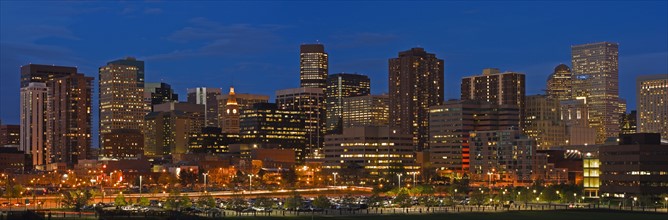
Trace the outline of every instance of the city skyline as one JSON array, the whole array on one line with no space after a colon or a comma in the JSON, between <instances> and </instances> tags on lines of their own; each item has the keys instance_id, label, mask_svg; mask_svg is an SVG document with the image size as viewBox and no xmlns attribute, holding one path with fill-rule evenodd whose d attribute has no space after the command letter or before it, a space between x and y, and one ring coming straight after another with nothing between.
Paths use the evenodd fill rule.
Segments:
<instances>
[{"instance_id":1,"label":"city skyline","mask_svg":"<svg viewBox=\"0 0 668 220\"><path fill-rule=\"evenodd\" d=\"M520 213L529 219L553 213L595 219L611 214L628 220L668 212L668 1L557 2L343 1L309 2L287 1L99 1L38 1L0 0L0 201L0 219L133 218L273 218L377 218L447 218L465 213L488 218L505 218Z\"/></svg>"},{"instance_id":2,"label":"city skyline","mask_svg":"<svg viewBox=\"0 0 668 220\"><path fill-rule=\"evenodd\" d=\"M495 67L505 71L521 72L527 75L527 95L543 93L547 78L557 64L564 63L570 67L570 46L580 44L604 41L620 43L620 96L627 101L629 110L635 109L635 76L668 72L668 67L662 64L668 58L666 21L656 17L665 14L665 2L647 2L643 5L616 2L604 7L617 8L628 8L626 17L600 13L597 18L575 27L569 25L594 6L590 3L574 8L570 3L556 3L544 12L557 12L561 9L570 8L572 15L558 19L542 16L535 17L548 25L532 27L536 32L521 32L523 36L534 40L526 41L504 36L503 31L520 32L522 25L536 24L520 17L537 13L528 9L539 7L528 3L502 9L508 12L518 12L517 16L507 16L508 21L490 21L494 16L479 16L496 11L494 4L422 3L423 10L444 10L445 14L433 17L422 15L393 26L384 21L408 3L401 2L383 4L387 12L377 14L378 18L364 17L372 24L354 24L354 19L331 20L322 18L322 26L312 26L318 21L305 20L313 11L295 17L290 12L301 8L289 3L270 3L263 6L253 3L231 3L239 8L257 12L234 18L235 12L218 16L204 6L225 11L225 7L208 2L191 7L202 13L183 12L168 16L185 6L178 3L124 4L105 4L75 3L71 6L61 3L45 3L34 11L43 15L28 18L29 14L17 14L15 10L31 6L18 2L2 2L2 59L0 99L3 103L0 114L3 123L18 124L18 98L19 66L34 63L76 67L87 76L95 76L98 68L107 62L129 56L134 56L146 62L146 82L163 82L171 84L184 102L187 88L205 87L224 88L233 84L240 93L266 94L273 97L274 91L299 86L299 45L306 43L323 43L330 58L329 73L350 72L368 75L374 83L371 87L372 94L387 93L387 60L401 51L420 46L445 60L445 100L458 98L460 77L475 75L483 68ZM342 7L332 3L318 3L311 7L348 10L352 15L363 16L364 9L377 6L367 2L356 4L356 9ZM102 34L104 27L117 28L125 26L134 33L125 35L113 34L109 36ZM109 15L117 20L100 19L95 23L84 18ZM418 27L408 26L409 20L420 20L426 23ZM561 35L552 38L544 35L563 33L582 33L575 36ZM484 37L476 36L483 30L499 33ZM155 19L166 19L172 24L160 25L155 23ZM643 23L654 28L640 29L632 23ZM267 17L251 18L264 11L271 12ZM586 27L607 20L615 25L605 23L599 27ZM432 30L423 29L433 23L439 28ZM97 97L94 97L93 108L97 108ZM314 32L306 30L294 30L313 27ZM99 91L96 77L94 91ZM442 5L455 7L429 7ZM94 113L93 122L99 117ZM273 16L281 19L269 19Z\"/></svg>"}]
</instances>

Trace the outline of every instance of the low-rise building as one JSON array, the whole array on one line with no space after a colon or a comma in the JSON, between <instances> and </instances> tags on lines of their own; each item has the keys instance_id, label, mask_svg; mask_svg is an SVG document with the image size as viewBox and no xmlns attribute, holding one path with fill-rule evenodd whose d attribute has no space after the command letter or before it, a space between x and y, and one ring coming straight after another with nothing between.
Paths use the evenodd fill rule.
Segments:
<instances>
[{"instance_id":1,"label":"low-rise building","mask_svg":"<svg viewBox=\"0 0 668 220\"><path fill-rule=\"evenodd\" d=\"M600 167L601 195L607 197L633 197L645 195L653 196L668 193L668 145L662 145L660 142L660 133L638 133L620 135L619 145L609 145L601 146L599 150Z\"/></svg>"}]
</instances>

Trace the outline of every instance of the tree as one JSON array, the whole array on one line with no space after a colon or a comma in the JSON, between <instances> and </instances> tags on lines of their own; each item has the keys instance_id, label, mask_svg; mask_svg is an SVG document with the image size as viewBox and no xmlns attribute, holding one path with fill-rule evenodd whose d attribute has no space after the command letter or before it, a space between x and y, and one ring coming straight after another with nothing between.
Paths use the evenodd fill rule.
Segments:
<instances>
[{"instance_id":1,"label":"tree","mask_svg":"<svg viewBox=\"0 0 668 220\"><path fill-rule=\"evenodd\" d=\"M295 170L293 169L288 169L287 171L283 172L281 172L281 175L282 185L289 186L293 186L297 179L297 175Z\"/></svg>"},{"instance_id":2,"label":"tree","mask_svg":"<svg viewBox=\"0 0 668 220\"><path fill-rule=\"evenodd\" d=\"M407 190L403 189L405 190L400 190L396 197L394 198L393 202L401 207L411 207L412 205L412 200Z\"/></svg>"},{"instance_id":3,"label":"tree","mask_svg":"<svg viewBox=\"0 0 668 220\"><path fill-rule=\"evenodd\" d=\"M197 182L197 175L195 172L188 170L181 170L183 171L179 172L179 179L180 183L182 186L186 186L190 184L193 184Z\"/></svg>"},{"instance_id":4,"label":"tree","mask_svg":"<svg viewBox=\"0 0 668 220\"><path fill-rule=\"evenodd\" d=\"M369 203L368 205L372 207L379 207L383 205L382 203L384 199L376 192L375 192L369 197L368 202Z\"/></svg>"},{"instance_id":5,"label":"tree","mask_svg":"<svg viewBox=\"0 0 668 220\"><path fill-rule=\"evenodd\" d=\"M257 197L253 205L256 207L261 207L266 209L267 208L272 208L274 205L274 201L267 197Z\"/></svg>"},{"instance_id":6,"label":"tree","mask_svg":"<svg viewBox=\"0 0 668 220\"><path fill-rule=\"evenodd\" d=\"M212 195L208 194L206 194L198 199L197 204L204 207L214 207L216 206L216 202Z\"/></svg>"},{"instance_id":7,"label":"tree","mask_svg":"<svg viewBox=\"0 0 668 220\"><path fill-rule=\"evenodd\" d=\"M189 198L185 196L181 196L180 192L177 190L173 190L166 199L165 206L166 209L180 211L181 208L190 206L191 204L190 200Z\"/></svg>"},{"instance_id":8,"label":"tree","mask_svg":"<svg viewBox=\"0 0 668 220\"><path fill-rule=\"evenodd\" d=\"M158 183L164 186L168 186L176 182L175 177L169 173L165 172L162 172L159 177L158 179Z\"/></svg>"},{"instance_id":9,"label":"tree","mask_svg":"<svg viewBox=\"0 0 668 220\"><path fill-rule=\"evenodd\" d=\"M120 193L115 197L114 201L114 205L118 207L119 206L124 206L128 205L128 203L125 198L123 194L121 193Z\"/></svg>"},{"instance_id":10,"label":"tree","mask_svg":"<svg viewBox=\"0 0 668 220\"><path fill-rule=\"evenodd\" d=\"M77 191L69 191L62 193L63 197L61 203L62 201L63 206L74 209L76 211L81 211L81 208L86 205L91 201L92 197L92 193L89 191L75 190Z\"/></svg>"},{"instance_id":11,"label":"tree","mask_svg":"<svg viewBox=\"0 0 668 220\"><path fill-rule=\"evenodd\" d=\"M137 199L137 204L141 205L142 206L149 206L150 204L150 203L149 199L145 197L142 197Z\"/></svg>"},{"instance_id":12,"label":"tree","mask_svg":"<svg viewBox=\"0 0 668 220\"><path fill-rule=\"evenodd\" d=\"M470 199L470 203L474 205L481 205L484 203L485 199L485 195L483 191L481 190L474 190L471 192Z\"/></svg>"},{"instance_id":13,"label":"tree","mask_svg":"<svg viewBox=\"0 0 668 220\"><path fill-rule=\"evenodd\" d=\"M303 201L303 199L301 195L295 192L293 195L293 196L287 198L285 202L285 208L289 210L293 210L299 208L301 208Z\"/></svg>"},{"instance_id":14,"label":"tree","mask_svg":"<svg viewBox=\"0 0 668 220\"><path fill-rule=\"evenodd\" d=\"M539 197L540 197L541 202L542 201L550 202L557 201L560 199L558 194L557 194L555 189L551 187L543 189Z\"/></svg>"},{"instance_id":15,"label":"tree","mask_svg":"<svg viewBox=\"0 0 668 220\"><path fill-rule=\"evenodd\" d=\"M230 198L227 202L226 209L240 211L247 207L247 203L246 202L243 198L237 196Z\"/></svg>"},{"instance_id":16,"label":"tree","mask_svg":"<svg viewBox=\"0 0 668 220\"><path fill-rule=\"evenodd\" d=\"M22 192L26 191L25 190L25 188L21 185L12 185L10 183L5 192L5 197L6 197L11 200L11 198L19 198L22 196Z\"/></svg>"},{"instance_id":17,"label":"tree","mask_svg":"<svg viewBox=\"0 0 668 220\"><path fill-rule=\"evenodd\" d=\"M319 196L315 198L313 202L313 206L314 206L317 208L325 209L330 207L331 205L330 199L323 195L319 195Z\"/></svg>"}]
</instances>

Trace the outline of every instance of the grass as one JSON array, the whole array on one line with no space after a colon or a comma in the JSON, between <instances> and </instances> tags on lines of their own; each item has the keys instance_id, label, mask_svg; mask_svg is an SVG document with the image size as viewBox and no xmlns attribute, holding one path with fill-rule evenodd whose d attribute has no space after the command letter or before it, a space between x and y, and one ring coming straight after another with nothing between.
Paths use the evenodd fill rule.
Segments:
<instances>
[{"instance_id":1,"label":"grass","mask_svg":"<svg viewBox=\"0 0 668 220\"><path fill-rule=\"evenodd\" d=\"M645 213L618 212L605 210L598 211L525 211L513 212L491 213L446 213L436 214L414 215L378 215L342 216L314 216L313 219L332 220L400 220L409 219L432 220L452 219L463 220L534 220L538 219L543 220L590 220L594 219L617 220L641 219L644 220L663 220L668 219L668 214ZM275 217L238 217L233 219L253 219L276 220L280 219L303 220L311 219L310 214L305 216Z\"/></svg>"}]
</instances>

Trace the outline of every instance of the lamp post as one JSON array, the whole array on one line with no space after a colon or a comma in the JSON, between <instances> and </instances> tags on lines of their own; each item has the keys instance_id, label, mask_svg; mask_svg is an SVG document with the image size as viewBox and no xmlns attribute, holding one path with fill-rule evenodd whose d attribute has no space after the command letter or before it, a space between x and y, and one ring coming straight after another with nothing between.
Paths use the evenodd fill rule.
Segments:
<instances>
[{"instance_id":1,"label":"lamp post","mask_svg":"<svg viewBox=\"0 0 668 220\"><path fill-rule=\"evenodd\" d=\"M207 181L208 171L207 173L203 173L204 181L204 193L208 192L207 191Z\"/></svg>"},{"instance_id":2,"label":"lamp post","mask_svg":"<svg viewBox=\"0 0 668 220\"><path fill-rule=\"evenodd\" d=\"M139 183L140 181L139 186L139 197L141 200L142 194L142 177L140 174L139 179Z\"/></svg>"},{"instance_id":3,"label":"lamp post","mask_svg":"<svg viewBox=\"0 0 668 220\"><path fill-rule=\"evenodd\" d=\"M416 178L416 174L419 172L416 171L414 172L412 172L413 176L414 187L415 186L417 186L416 180L417 182Z\"/></svg>"},{"instance_id":4,"label":"lamp post","mask_svg":"<svg viewBox=\"0 0 668 220\"><path fill-rule=\"evenodd\" d=\"M248 174L249 178L249 195L252 194L252 177L255 175L251 174Z\"/></svg>"},{"instance_id":5,"label":"lamp post","mask_svg":"<svg viewBox=\"0 0 668 220\"><path fill-rule=\"evenodd\" d=\"M333 172L334 179L334 183L335 187L337 183L336 181L336 178L338 174L337 172Z\"/></svg>"},{"instance_id":6,"label":"lamp post","mask_svg":"<svg viewBox=\"0 0 668 220\"><path fill-rule=\"evenodd\" d=\"M401 185L401 176L404 174L397 174L398 178L398 186L400 189Z\"/></svg>"}]
</instances>

